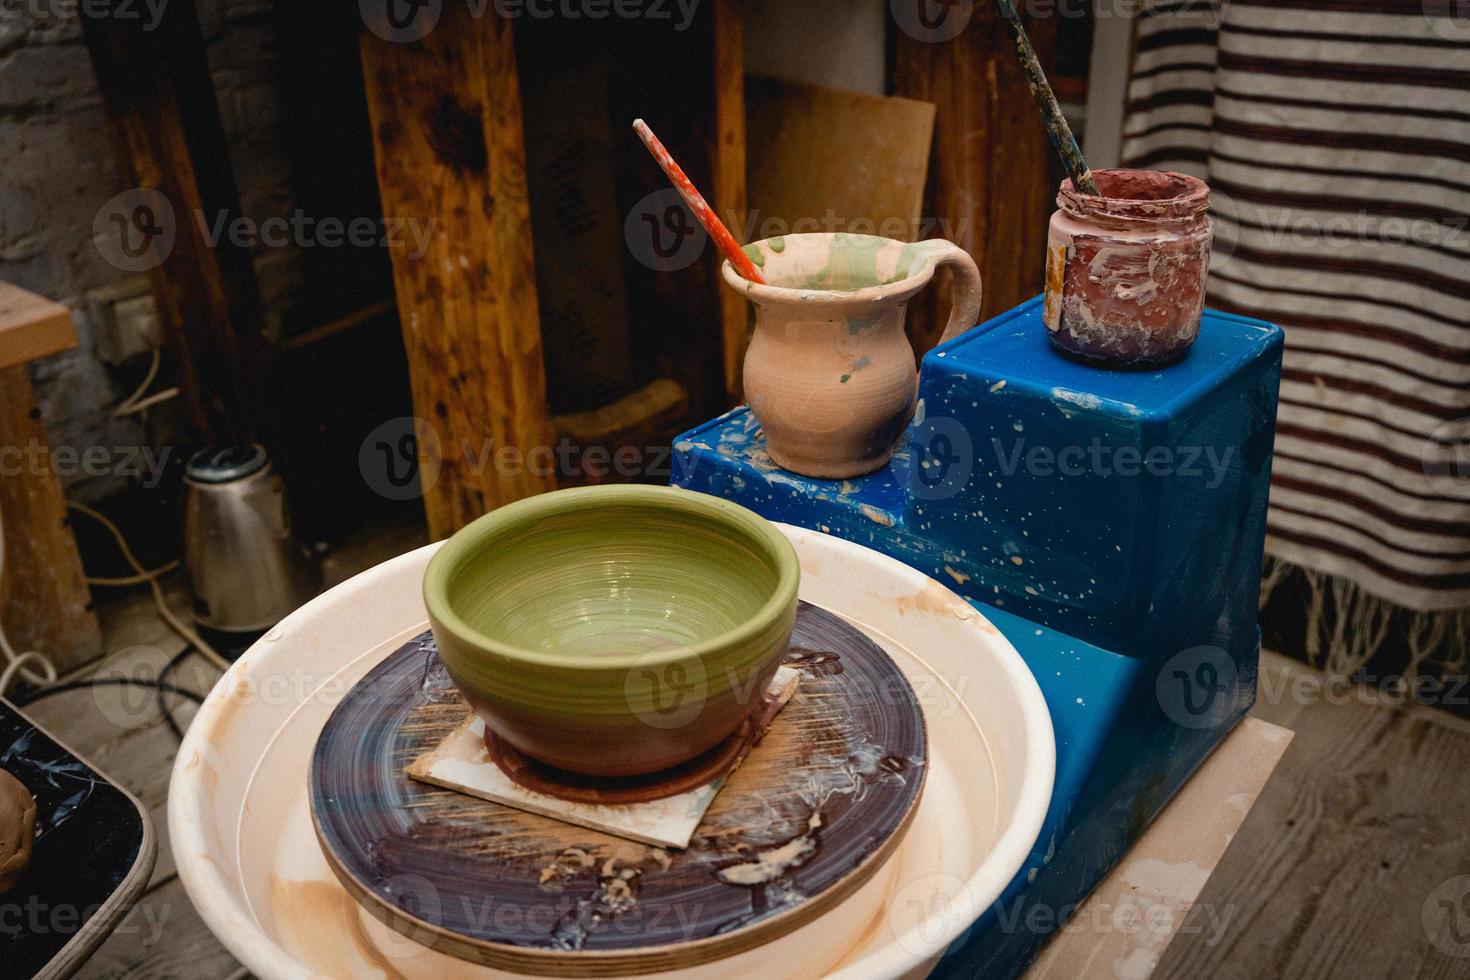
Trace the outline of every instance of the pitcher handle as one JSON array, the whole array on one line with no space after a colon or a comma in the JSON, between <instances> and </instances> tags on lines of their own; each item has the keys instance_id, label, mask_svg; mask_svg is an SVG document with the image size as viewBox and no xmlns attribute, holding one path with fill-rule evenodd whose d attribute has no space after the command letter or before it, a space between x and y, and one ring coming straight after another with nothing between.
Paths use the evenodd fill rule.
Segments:
<instances>
[{"instance_id":1,"label":"pitcher handle","mask_svg":"<svg viewBox=\"0 0 1470 980\"><path fill-rule=\"evenodd\" d=\"M980 313L982 293L982 279L976 263L966 251L951 242L943 240L932 240L932 244L926 243L934 255L936 269L946 266L951 269L953 302L950 318L938 343L944 344L977 325Z\"/></svg>"}]
</instances>

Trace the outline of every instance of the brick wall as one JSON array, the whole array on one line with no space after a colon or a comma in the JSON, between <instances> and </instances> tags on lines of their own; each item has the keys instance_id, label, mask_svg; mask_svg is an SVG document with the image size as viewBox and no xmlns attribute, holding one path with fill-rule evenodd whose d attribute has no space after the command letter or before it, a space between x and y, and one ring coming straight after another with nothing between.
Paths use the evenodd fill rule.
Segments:
<instances>
[{"instance_id":1,"label":"brick wall","mask_svg":"<svg viewBox=\"0 0 1470 980\"><path fill-rule=\"evenodd\" d=\"M146 355L119 366L106 364L97 353L99 325L87 295L101 289L122 287L136 277L111 266L93 242L94 219L105 201L127 188L115 165L102 106L72 0L0 0L0 278L67 304L73 311L80 347L33 364L31 368L51 445L126 447L168 441L177 430L160 407L147 433L138 418L113 419L112 409L142 377ZM275 86L276 47L270 0L198 0L199 15L245 215L257 221L294 211L290 166L281 138L279 94ZM300 293L300 256L294 248L260 249L255 257L270 329ZM119 488L122 477L62 473L69 492L82 499L97 499ZM146 2L135 0L128 9L150 17Z\"/></svg>"}]
</instances>

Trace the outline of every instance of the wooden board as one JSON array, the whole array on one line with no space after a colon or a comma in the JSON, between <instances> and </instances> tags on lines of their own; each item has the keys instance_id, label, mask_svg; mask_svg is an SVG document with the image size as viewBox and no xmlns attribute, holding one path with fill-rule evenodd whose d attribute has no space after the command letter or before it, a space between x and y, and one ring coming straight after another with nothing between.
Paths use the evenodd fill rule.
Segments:
<instances>
[{"instance_id":1,"label":"wooden board","mask_svg":"<svg viewBox=\"0 0 1470 980\"><path fill-rule=\"evenodd\" d=\"M893 81L895 94L936 104L935 143L924 212L941 224L930 237L948 237L972 254L980 269L985 285L981 320L988 319L1041 292L1048 218L1054 207L1053 153L1007 33L993 3L947 6L946 16L969 16L968 26L955 38L938 43L895 30ZM910 335L917 349L926 350L941 334L945 322L938 312L949 306L931 291L917 297L909 316ZM1044 69L1054 60L1057 16L1027 17L1026 27ZM894 0L912 7L899 23L922 24L932 5L930 0Z\"/></svg>"},{"instance_id":2,"label":"wooden board","mask_svg":"<svg viewBox=\"0 0 1470 980\"><path fill-rule=\"evenodd\" d=\"M424 482L424 502L431 538L439 540L498 505L555 488L554 475L534 466L496 466L493 456L507 446L525 461L536 448L553 446L542 350L528 200L521 103L511 19L476 15L464 4L446 4L437 26L418 41L394 42L364 28L360 43L384 215L434 221L432 240L422 257L394 248L392 262L416 415L432 427L433 437L419 433L418 451Z\"/></svg>"},{"instance_id":3,"label":"wooden board","mask_svg":"<svg viewBox=\"0 0 1470 980\"><path fill-rule=\"evenodd\" d=\"M76 345L76 334L66 306L0 281L0 446L21 455L0 460L0 527L5 535L4 565L0 570L0 622L17 651L39 650L64 671L101 655L101 637L74 538L69 528L64 496L25 363Z\"/></svg>"},{"instance_id":4,"label":"wooden board","mask_svg":"<svg viewBox=\"0 0 1470 980\"><path fill-rule=\"evenodd\" d=\"M907 680L878 645L831 613L803 603L787 661L804 672L798 693L714 801L688 850L671 853L410 781L405 767L458 726L468 714L426 633L387 658L345 697L320 735L311 770L311 809L324 852L343 885L378 918L421 943L489 966L556 977L623 975L694 965L768 942L829 909L868 879L902 838L921 794L928 758L923 716ZM486 895L503 914L484 915Z\"/></svg>"},{"instance_id":5,"label":"wooden board","mask_svg":"<svg viewBox=\"0 0 1470 980\"><path fill-rule=\"evenodd\" d=\"M63 492L41 419L27 367L21 365L0 369L0 446L20 455L0 461L5 471L0 480L0 519L5 537L4 569L0 574L0 616L8 638L18 651L38 650L63 671L97 658L102 652L101 636L70 525Z\"/></svg>"},{"instance_id":6,"label":"wooden board","mask_svg":"<svg viewBox=\"0 0 1470 980\"><path fill-rule=\"evenodd\" d=\"M754 240L798 231L857 232L913 241L920 237L920 222L935 116L934 105L909 99L876 96L756 76L747 76L749 198Z\"/></svg>"},{"instance_id":7,"label":"wooden board","mask_svg":"<svg viewBox=\"0 0 1470 980\"><path fill-rule=\"evenodd\" d=\"M0 369L16 366L76 346L76 335L69 309L63 305L0 280Z\"/></svg>"},{"instance_id":8,"label":"wooden board","mask_svg":"<svg viewBox=\"0 0 1470 980\"><path fill-rule=\"evenodd\" d=\"M1079 977L1111 977L1115 980L1145 980L1198 902L1208 875L1219 863L1291 742L1292 732L1256 718L1247 718L1231 732L1131 849L1073 913L1068 924L1051 940L1024 974L1024 980L1072 980ZM1213 936L1229 915L1217 908L1200 906Z\"/></svg>"}]
</instances>

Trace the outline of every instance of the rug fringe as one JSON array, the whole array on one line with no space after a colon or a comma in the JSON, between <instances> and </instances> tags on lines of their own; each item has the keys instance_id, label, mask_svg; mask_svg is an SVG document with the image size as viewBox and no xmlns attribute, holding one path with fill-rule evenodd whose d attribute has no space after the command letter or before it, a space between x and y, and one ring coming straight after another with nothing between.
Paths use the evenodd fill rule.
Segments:
<instances>
[{"instance_id":1,"label":"rug fringe","mask_svg":"<svg viewBox=\"0 0 1470 980\"><path fill-rule=\"evenodd\" d=\"M1292 567L1289 563L1278 560L1267 554L1264 563L1258 609L1263 610L1279 585L1285 578Z\"/></svg>"},{"instance_id":2,"label":"rug fringe","mask_svg":"<svg viewBox=\"0 0 1470 980\"><path fill-rule=\"evenodd\" d=\"M1365 591L1353 581L1267 555L1263 569L1260 599L1262 609L1289 575L1301 577L1309 592L1303 648L1310 664L1338 677L1353 677L1369 665L1396 623L1404 624L1409 660L1402 673L1410 683L1422 676L1437 680L1463 675L1470 662L1470 609L1439 611L1413 611Z\"/></svg>"}]
</instances>

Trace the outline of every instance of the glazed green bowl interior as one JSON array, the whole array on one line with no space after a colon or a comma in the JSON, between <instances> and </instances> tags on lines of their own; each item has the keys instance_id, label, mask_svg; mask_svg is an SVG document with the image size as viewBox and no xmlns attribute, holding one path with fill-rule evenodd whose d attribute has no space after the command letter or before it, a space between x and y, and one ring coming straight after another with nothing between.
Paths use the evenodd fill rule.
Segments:
<instances>
[{"instance_id":1,"label":"glazed green bowl interior","mask_svg":"<svg viewBox=\"0 0 1470 980\"><path fill-rule=\"evenodd\" d=\"M426 576L426 598L436 618L492 655L566 666L608 667L633 658L646 665L659 650L676 657L723 645L760 632L793 601L798 573L795 555L779 531L758 516L724 500L667 488L619 486L560 491L510 505L469 526L444 546Z\"/></svg>"}]
</instances>

